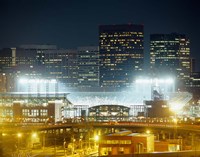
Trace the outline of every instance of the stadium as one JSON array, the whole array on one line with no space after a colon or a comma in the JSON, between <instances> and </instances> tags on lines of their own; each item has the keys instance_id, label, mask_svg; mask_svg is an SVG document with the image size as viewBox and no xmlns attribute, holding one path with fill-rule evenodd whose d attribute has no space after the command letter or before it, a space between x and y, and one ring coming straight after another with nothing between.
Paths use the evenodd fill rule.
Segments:
<instances>
[{"instance_id":1,"label":"stadium","mask_svg":"<svg viewBox=\"0 0 200 157\"><path fill-rule=\"evenodd\" d=\"M48 119L53 117L55 122L60 121L76 120L85 119L93 121L112 121L129 120L135 118L133 117L146 116L147 108L148 106L144 103L147 101L151 101L162 100L167 101L168 107L176 110L182 108L192 99L192 95L190 93L186 92L175 91L175 81L170 78L148 78L136 79L131 87L127 88L120 92L110 92L103 91L89 92L85 92L69 91L61 84L55 80L35 79L24 79L20 79L17 87L17 91L9 96L6 103L7 104L8 100L11 107L16 101L21 102L21 105L29 107L30 106L42 106L54 103L54 110L53 114L43 117L43 123L48 117ZM3 106L5 106L5 92L0 98ZM42 121L35 118L34 122ZM12 117L13 116L12 112L8 115ZM4 111L2 109L1 113L5 115ZM42 114L36 114L37 117ZM35 116L31 116L33 118Z\"/></svg>"}]
</instances>

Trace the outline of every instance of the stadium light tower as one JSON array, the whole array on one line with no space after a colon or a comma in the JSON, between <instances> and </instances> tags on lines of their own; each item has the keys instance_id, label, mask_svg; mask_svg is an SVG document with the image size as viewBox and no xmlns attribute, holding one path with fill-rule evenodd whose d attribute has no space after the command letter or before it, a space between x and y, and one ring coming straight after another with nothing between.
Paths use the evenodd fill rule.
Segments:
<instances>
[{"instance_id":1,"label":"stadium light tower","mask_svg":"<svg viewBox=\"0 0 200 157\"><path fill-rule=\"evenodd\" d=\"M174 90L175 82L173 78L167 77L165 78L140 78L135 80L135 84L139 86L140 90L141 88L145 89L144 93L145 91L146 93L149 88L149 93L151 93L151 99L155 99L155 95L153 95L157 93L157 97L160 97L157 99L163 99L162 96L162 94L165 94L169 92L174 92ZM161 92L161 96L160 94Z\"/></svg>"},{"instance_id":2,"label":"stadium light tower","mask_svg":"<svg viewBox=\"0 0 200 157\"><path fill-rule=\"evenodd\" d=\"M49 89L50 87L51 91L59 92L57 90L57 87L58 83L56 79L48 79L32 78L27 78L23 77L19 78L18 82L18 86L23 88L19 88L23 90L22 92L26 92L30 93L30 92L34 93L38 93L38 94L42 92L48 93L49 91ZM53 88L55 89L52 89Z\"/></svg>"},{"instance_id":3,"label":"stadium light tower","mask_svg":"<svg viewBox=\"0 0 200 157\"><path fill-rule=\"evenodd\" d=\"M185 105L178 102L173 102L169 104L170 108L170 109L174 114L175 118L177 118L177 115L181 113L183 109L184 106Z\"/></svg>"}]
</instances>

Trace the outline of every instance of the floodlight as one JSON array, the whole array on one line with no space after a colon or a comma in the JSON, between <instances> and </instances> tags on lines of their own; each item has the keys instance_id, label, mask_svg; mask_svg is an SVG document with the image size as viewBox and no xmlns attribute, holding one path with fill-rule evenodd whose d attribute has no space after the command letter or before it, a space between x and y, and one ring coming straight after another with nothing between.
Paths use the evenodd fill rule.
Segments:
<instances>
[{"instance_id":1,"label":"floodlight","mask_svg":"<svg viewBox=\"0 0 200 157\"><path fill-rule=\"evenodd\" d=\"M170 109L174 112L176 113L181 111L183 107L183 104L178 103L174 103L174 102L170 104Z\"/></svg>"},{"instance_id":2,"label":"floodlight","mask_svg":"<svg viewBox=\"0 0 200 157\"><path fill-rule=\"evenodd\" d=\"M138 79L137 78L136 83L143 83L147 84L152 82L152 79Z\"/></svg>"},{"instance_id":3,"label":"floodlight","mask_svg":"<svg viewBox=\"0 0 200 157\"><path fill-rule=\"evenodd\" d=\"M149 134L150 134L150 130L147 130L146 133Z\"/></svg>"},{"instance_id":4,"label":"floodlight","mask_svg":"<svg viewBox=\"0 0 200 157\"><path fill-rule=\"evenodd\" d=\"M32 136L34 138L38 137L37 136L37 133L33 133Z\"/></svg>"},{"instance_id":5,"label":"floodlight","mask_svg":"<svg viewBox=\"0 0 200 157\"><path fill-rule=\"evenodd\" d=\"M99 140L99 136L97 134L94 138L95 141L98 141Z\"/></svg>"},{"instance_id":6,"label":"floodlight","mask_svg":"<svg viewBox=\"0 0 200 157\"><path fill-rule=\"evenodd\" d=\"M49 79L51 80L47 79L32 79L20 78L19 81L19 83L24 83L22 84L27 83L37 83L35 84L42 83L50 83L54 84L58 82L57 81L56 79Z\"/></svg>"},{"instance_id":7,"label":"floodlight","mask_svg":"<svg viewBox=\"0 0 200 157\"><path fill-rule=\"evenodd\" d=\"M25 78L21 78L18 80L20 81L18 82L23 84L28 82L29 81Z\"/></svg>"},{"instance_id":8,"label":"floodlight","mask_svg":"<svg viewBox=\"0 0 200 157\"><path fill-rule=\"evenodd\" d=\"M18 133L17 136L19 138L23 135L20 133Z\"/></svg>"}]
</instances>

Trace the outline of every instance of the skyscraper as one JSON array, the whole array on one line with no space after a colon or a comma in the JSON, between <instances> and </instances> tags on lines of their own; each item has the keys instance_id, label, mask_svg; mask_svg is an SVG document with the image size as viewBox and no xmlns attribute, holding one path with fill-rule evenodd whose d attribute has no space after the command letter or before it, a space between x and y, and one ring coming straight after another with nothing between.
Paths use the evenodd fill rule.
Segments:
<instances>
[{"instance_id":1,"label":"skyscraper","mask_svg":"<svg viewBox=\"0 0 200 157\"><path fill-rule=\"evenodd\" d=\"M99 85L99 51L98 46L88 46L86 47L78 47L77 61L78 71L78 87L81 88L85 88L98 87Z\"/></svg>"},{"instance_id":2,"label":"skyscraper","mask_svg":"<svg viewBox=\"0 0 200 157\"><path fill-rule=\"evenodd\" d=\"M188 38L183 34L179 34L174 33L170 34L154 34L150 35L150 62L151 68L156 75L172 75L178 79L180 81L185 84L188 82L190 75L190 42Z\"/></svg>"},{"instance_id":3,"label":"skyscraper","mask_svg":"<svg viewBox=\"0 0 200 157\"><path fill-rule=\"evenodd\" d=\"M134 79L137 74L143 70L144 51L143 42L144 38L143 25L126 24L122 25L103 25L99 27L99 40L100 62L100 87L112 87L116 88L117 87L121 88L130 86Z\"/></svg>"},{"instance_id":4,"label":"skyscraper","mask_svg":"<svg viewBox=\"0 0 200 157\"><path fill-rule=\"evenodd\" d=\"M76 87L77 85L77 75L78 77L77 68L77 50L71 49L57 49L55 50L50 50L44 51L45 65L45 69L46 77L50 78L49 79L53 78L58 80L59 82L63 84L63 86L70 87Z\"/></svg>"}]
</instances>

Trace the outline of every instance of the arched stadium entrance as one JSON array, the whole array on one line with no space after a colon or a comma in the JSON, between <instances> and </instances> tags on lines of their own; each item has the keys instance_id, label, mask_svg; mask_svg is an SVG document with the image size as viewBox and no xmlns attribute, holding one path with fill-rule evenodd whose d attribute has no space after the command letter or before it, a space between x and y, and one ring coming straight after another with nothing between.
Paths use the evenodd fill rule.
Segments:
<instances>
[{"instance_id":1,"label":"arched stadium entrance","mask_svg":"<svg viewBox=\"0 0 200 157\"><path fill-rule=\"evenodd\" d=\"M114 121L112 122L119 121L124 121L129 119L129 114L130 108L125 106L119 105L99 105L97 106L93 106L88 109L89 117L88 117L90 121L104 121L106 122L111 121L109 122Z\"/></svg>"}]
</instances>

